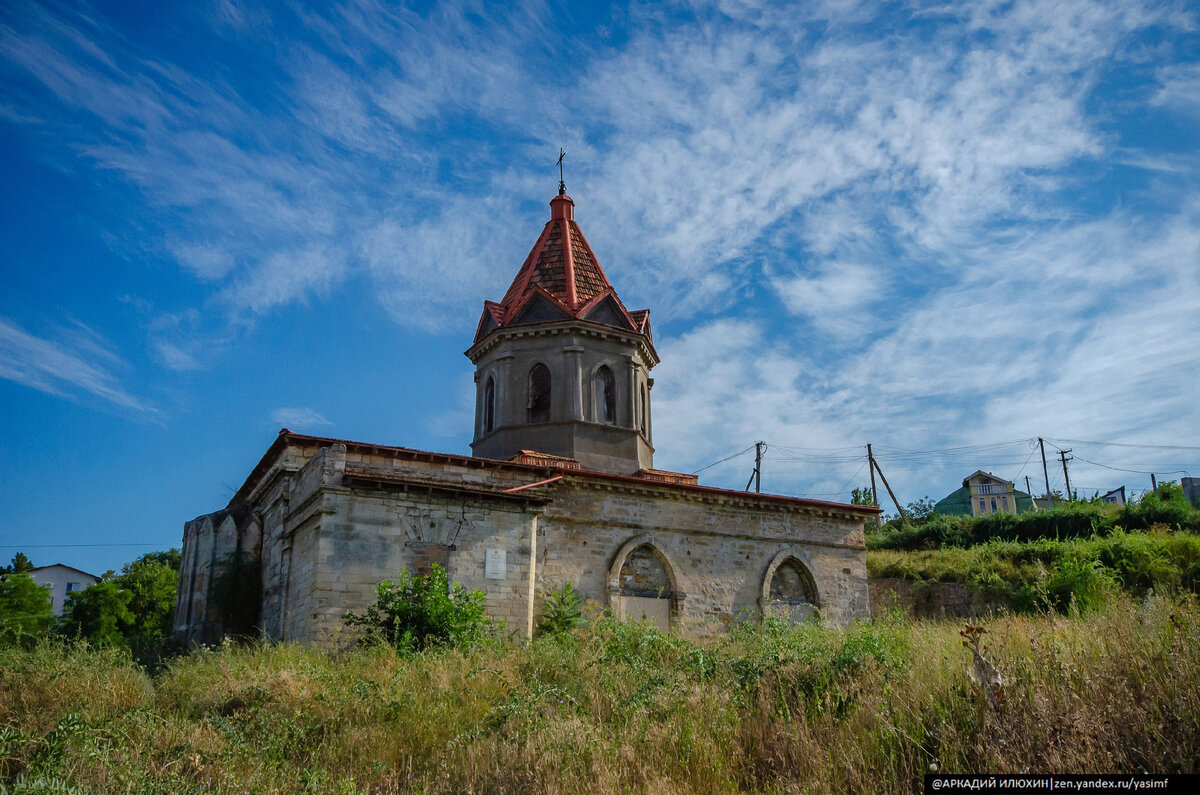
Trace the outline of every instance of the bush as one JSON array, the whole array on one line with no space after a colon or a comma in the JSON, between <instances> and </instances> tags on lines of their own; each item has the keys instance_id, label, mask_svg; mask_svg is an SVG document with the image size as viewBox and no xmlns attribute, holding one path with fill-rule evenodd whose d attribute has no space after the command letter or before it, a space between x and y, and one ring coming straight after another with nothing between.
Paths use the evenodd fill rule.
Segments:
<instances>
[{"instance_id":1,"label":"bush","mask_svg":"<svg viewBox=\"0 0 1200 795\"><path fill-rule=\"evenodd\" d=\"M543 611L536 628L540 634L555 634L572 631L583 623L583 611L585 600L575 589L573 583L568 582L561 586L545 591Z\"/></svg>"},{"instance_id":2,"label":"bush","mask_svg":"<svg viewBox=\"0 0 1200 795\"><path fill-rule=\"evenodd\" d=\"M1059 565L1043 585L1039 592L1047 606L1065 614L1074 606L1081 612L1089 612L1098 610L1103 607L1112 588L1112 580L1097 561L1077 558L1068 558Z\"/></svg>"},{"instance_id":3,"label":"bush","mask_svg":"<svg viewBox=\"0 0 1200 795\"><path fill-rule=\"evenodd\" d=\"M397 582L383 581L377 586L377 601L362 614L346 613L346 625L361 627L366 630L365 643L385 642L403 651L421 650L436 646L468 647L477 643L487 635L492 624L484 617L485 597L481 591L468 591L457 584L449 583L445 570L436 563L428 575L411 575L405 569Z\"/></svg>"},{"instance_id":4,"label":"bush","mask_svg":"<svg viewBox=\"0 0 1200 795\"><path fill-rule=\"evenodd\" d=\"M1187 502L1180 487L1173 482L1163 484L1140 501L1119 508L1094 501L1060 502L1051 510L1020 514L998 513L979 517L934 515L920 523L909 523L893 520L878 532L867 534L868 549L919 550L950 546L966 547L994 540L1017 541L1084 539L1097 534L1106 535L1119 530L1146 530L1159 526L1186 532L1200 532L1200 512Z\"/></svg>"}]
</instances>

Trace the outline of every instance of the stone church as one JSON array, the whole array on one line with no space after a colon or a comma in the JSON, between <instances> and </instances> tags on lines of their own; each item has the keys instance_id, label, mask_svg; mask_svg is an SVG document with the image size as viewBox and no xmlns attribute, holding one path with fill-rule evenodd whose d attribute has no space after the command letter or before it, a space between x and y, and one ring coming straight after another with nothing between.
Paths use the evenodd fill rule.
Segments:
<instances>
[{"instance_id":1,"label":"stone church","mask_svg":"<svg viewBox=\"0 0 1200 795\"><path fill-rule=\"evenodd\" d=\"M231 631L258 630L275 639L322 642L337 636L346 611L360 611L374 600L378 582L441 564L453 581L486 594L487 613L521 635L532 634L542 590L571 582L583 595L619 614L654 621L662 628L702 634L770 612L801 620L815 612L838 625L869 616L863 523L878 509L702 486L696 476L653 469L652 368L658 363L648 311L625 308L573 216L574 204L562 189L550 203L551 216L500 302L486 301L467 357L475 365L476 405L471 457L281 431L225 508L185 523L174 634L182 642L209 642Z\"/></svg>"}]
</instances>

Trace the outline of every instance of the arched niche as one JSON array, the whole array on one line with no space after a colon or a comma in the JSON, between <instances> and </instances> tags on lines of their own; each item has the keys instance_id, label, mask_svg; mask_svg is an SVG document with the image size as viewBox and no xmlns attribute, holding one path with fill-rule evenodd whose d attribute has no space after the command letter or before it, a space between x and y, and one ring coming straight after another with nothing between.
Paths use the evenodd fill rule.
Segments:
<instances>
[{"instance_id":1,"label":"arched niche","mask_svg":"<svg viewBox=\"0 0 1200 795\"><path fill-rule=\"evenodd\" d=\"M614 558L609 571L608 582L609 604L614 613L623 617L650 621L664 631L670 628L681 608L685 594L679 590L674 569L669 560L650 535L640 535L625 543Z\"/></svg>"},{"instance_id":2,"label":"arched niche","mask_svg":"<svg viewBox=\"0 0 1200 795\"><path fill-rule=\"evenodd\" d=\"M596 369L593 378L593 402L596 423L611 424L616 424L616 399L615 378L611 369L606 365L602 365Z\"/></svg>"},{"instance_id":3,"label":"arched niche","mask_svg":"<svg viewBox=\"0 0 1200 795\"><path fill-rule=\"evenodd\" d=\"M778 552L768 566L763 579L759 603L765 616L770 615L798 622L806 620L819 612L821 598L808 556L803 550L791 548Z\"/></svg>"},{"instance_id":4,"label":"arched niche","mask_svg":"<svg viewBox=\"0 0 1200 795\"><path fill-rule=\"evenodd\" d=\"M489 375L486 381L484 391L483 406L482 429L484 434L491 433L495 428L495 407L496 409L495 381L493 377Z\"/></svg>"},{"instance_id":5,"label":"arched niche","mask_svg":"<svg viewBox=\"0 0 1200 795\"><path fill-rule=\"evenodd\" d=\"M544 364L538 363L531 368L528 378L527 419L529 423L550 421L551 416L551 378L549 369Z\"/></svg>"}]
</instances>

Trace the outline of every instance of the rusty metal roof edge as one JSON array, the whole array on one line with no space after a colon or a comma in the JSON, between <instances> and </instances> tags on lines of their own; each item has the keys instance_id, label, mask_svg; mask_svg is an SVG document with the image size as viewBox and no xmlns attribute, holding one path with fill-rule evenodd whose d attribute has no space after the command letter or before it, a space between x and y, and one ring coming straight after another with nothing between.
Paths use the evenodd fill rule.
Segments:
<instances>
[{"instance_id":1,"label":"rusty metal roof edge","mask_svg":"<svg viewBox=\"0 0 1200 795\"><path fill-rule=\"evenodd\" d=\"M340 444L361 451L376 451L385 455L399 454L411 458L478 468L495 468L552 474L567 473L571 479L581 478L612 481L651 488L692 492L740 499L846 511L867 517L883 512L879 507L854 505L800 497L739 491L695 484L685 484L651 480L633 475L621 475L590 470L567 470L552 466L542 466L495 459L480 458L394 446L382 445L328 437L322 437L296 433L285 428L278 435L229 504L233 505L252 491L258 480L266 473L283 448L291 444L313 444L324 447Z\"/></svg>"}]
</instances>

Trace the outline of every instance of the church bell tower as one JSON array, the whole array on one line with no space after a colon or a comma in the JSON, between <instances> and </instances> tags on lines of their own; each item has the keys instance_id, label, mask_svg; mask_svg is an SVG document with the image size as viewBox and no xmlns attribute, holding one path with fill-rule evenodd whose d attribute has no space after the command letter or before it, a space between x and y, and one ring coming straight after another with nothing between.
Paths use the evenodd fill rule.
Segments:
<instances>
[{"instance_id":1,"label":"church bell tower","mask_svg":"<svg viewBox=\"0 0 1200 795\"><path fill-rule=\"evenodd\" d=\"M574 203L563 189L550 203L551 217L500 303L486 301L472 347L465 352L475 366L476 404L473 456L508 460L528 451L576 459L584 469L630 475L653 467L649 372L659 361L650 336L649 310L626 310L573 217Z\"/></svg>"}]
</instances>

